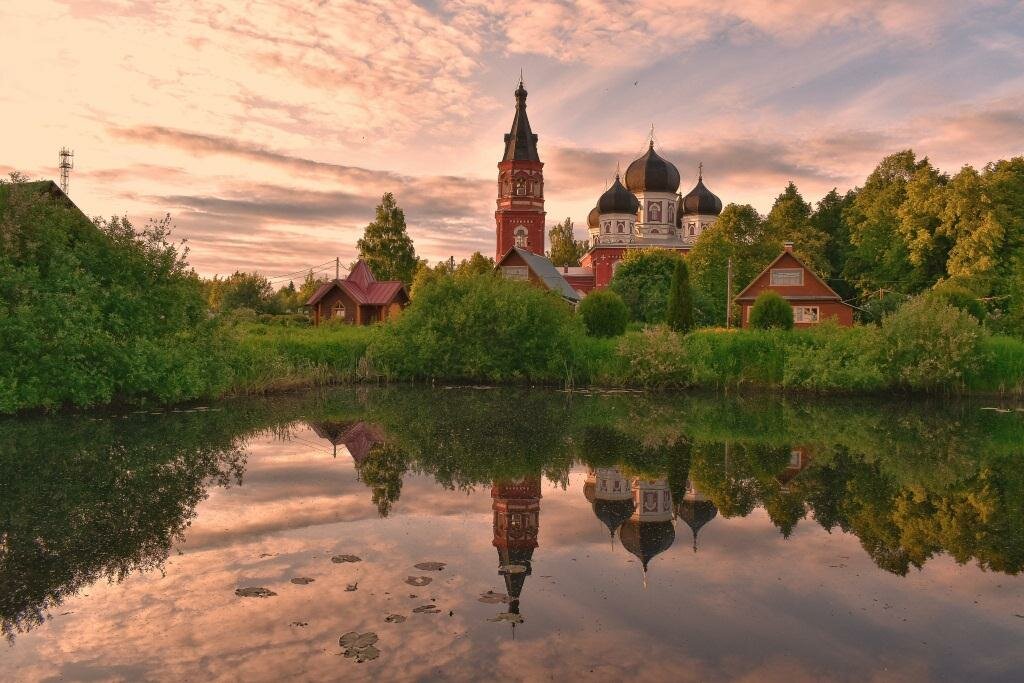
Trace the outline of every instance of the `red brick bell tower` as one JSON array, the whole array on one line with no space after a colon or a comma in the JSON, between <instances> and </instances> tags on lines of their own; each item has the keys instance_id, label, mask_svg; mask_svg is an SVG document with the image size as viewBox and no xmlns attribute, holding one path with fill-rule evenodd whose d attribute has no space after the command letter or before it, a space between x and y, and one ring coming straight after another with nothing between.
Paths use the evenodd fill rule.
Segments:
<instances>
[{"instance_id":1,"label":"red brick bell tower","mask_svg":"<svg viewBox=\"0 0 1024 683\"><path fill-rule=\"evenodd\" d=\"M495 215L497 240L496 261L500 259L512 246L519 246L539 254L544 254L545 230L545 220L542 164L537 151L537 135L532 132L526 113L527 92L521 79L516 94L516 109L510 132L505 135L505 149L503 159L498 165L499 170L497 208Z\"/></svg>"}]
</instances>

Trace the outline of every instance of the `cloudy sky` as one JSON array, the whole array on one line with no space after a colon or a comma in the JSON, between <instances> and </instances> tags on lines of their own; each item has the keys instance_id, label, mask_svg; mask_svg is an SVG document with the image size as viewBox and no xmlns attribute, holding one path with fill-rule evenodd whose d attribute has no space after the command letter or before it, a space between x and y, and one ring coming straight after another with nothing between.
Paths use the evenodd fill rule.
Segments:
<instances>
[{"instance_id":1,"label":"cloudy sky","mask_svg":"<svg viewBox=\"0 0 1024 683\"><path fill-rule=\"evenodd\" d=\"M856 186L883 155L910 146L948 171L1022 153L1024 135L1024 4L1007 0L657 0L590 0L508 3L491 0L292 0L183 2L167 0L7 0L0 5L0 174L18 169L36 178L56 176L57 151L63 144L76 152L70 195L90 215L126 214L140 221L169 213L192 250L191 262L202 275L252 269L274 276L339 257L348 262L382 192L393 191L404 210L418 253L432 261L492 249L496 166L511 119L519 70L525 71L531 119L545 166L549 224L571 215L582 237L585 215L616 170L643 152L652 124L658 149L679 166L687 187L704 161L707 184L727 202L749 202L764 211L789 179L814 201L830 189Z\"/></svg>"}]
</instances>

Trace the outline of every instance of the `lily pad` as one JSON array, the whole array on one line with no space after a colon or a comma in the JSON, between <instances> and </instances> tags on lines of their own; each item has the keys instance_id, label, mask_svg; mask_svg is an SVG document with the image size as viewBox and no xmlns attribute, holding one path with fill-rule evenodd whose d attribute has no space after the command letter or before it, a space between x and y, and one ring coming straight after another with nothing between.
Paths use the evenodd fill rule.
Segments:
<instances>
[{"instance_id":1,"label":"lily pad","mask_svg":"<svg viewBox=\"0 0 1024 683\"><path fill-rule=\"evenodd\" d=\"M357 663L374 660L379 657L380 652L377 648L371 645L361 649L357 650L356 659Z\"/></svg>"},{"instance_id":2,"label":"lily pad","mask_svg":"<svg viewBox=\"0 0 1024 683\"><path fill-rule=\"evenodd\" d=\"M358 637L352 646L357 649L361 649L374 644L378 641L378 635L373 632L367 632L359 635Z\"/></svg>"},{"instance_id":3,"label":"lily pad","mask_svg":"<svg viewBox=\"0 0 1024 683\"><path fill-rule=\"evenodd\" d=\"M433 604L428 604L417 607L413 609L413 613L420 613L435 614L440 613L440 610Z\"/></svg>"},{"instance_id":4,"label":"lily pad","mask_svg":"<svg viewBox=\"0 0 1024 683\"><path fill-rule=\"evenodd\" d=\"M432 582L432 580L430 577L422 576L409 576L405 581L407 584L418 587L426 586Z\"/></svg>"},{"instance_id":5,"label":"lily pad","mask_svg":"<svg viewBox=\"0 0 1024 683\"><path fill-rule=\"evenodd\" d=\"M422 562L414 565L416 569L427 571L440 571L444 569L447 563L439 562Z\"/></svg>"},{"instance_id":6,"label":"lily pad","mask_svg":"<svg viewBox=\"0 0 1024 683\"><path fill-rule=\"evenodd\" d=\"M477 601L489 604L505 603L509 602L509 597L505 594L498 593L488 590L480 595Z\"/></svg>"},{"instance_id":7,"label":"lily pad","mask_svg":"<svg viewBox=\"0 0 1024 683\"><path fill-rule=\"evenodd\" d=\"M514 624L521 624L524 620L520 614L509 612L503 612L494 617L488 619L489 622L508 622Z\"/></svg>"},{"instance_id":8,"label":"lily pad","mask_svg":"<svg viewBox=\"0 0 1024 683\"><path fill-rule=\"evenodd\" d=\"M260 587L244 587L236 589L235 594L240 597L251 597L262 598L276 596L276 593L266 588Z\"/></svg>"},{"instance_id":9,"label":"lily pad","mask_svg":"<svg viewBox=\"0 0 1024 683\"><path fill-rule=\"evenodd\" d=\"M299 585L307 585L315 581L315 579L308 577L296 577L291 579L291 583Z\"/></svg>"},{"instance_id":10,"label":"lily pad","mask_svg":"<svg viewBox=\"0 0 1024 683\"><path fill-rule=\"evenodd\" d=\"M289 625L296 627L304 627L308 626L308 622L294 621Z\"/></svg>"},{"instance_id":11,"label":"lily pad","mask_svg":"<svg viewBox=\"0 0 1024 683\"><path fill-rule=\"evenodd\" d=\"M358 586L358 581L357 583L347 584L345 590L347 592L352 592L356 591Z\"/></svg>"},{"instance_id":12,"label":"lily pad","mask_svg":"<svg viewBox=\"0 0 1024 683\"><path fill-rule=\"evenodd\" d=\"M343 554L341 555L336 555L331 558L332 563L351 563L360 562L361 558L354 555Z\"/></svg>"},{"instance_id":13,"label":"lily pad","mask_svg":"<svg viewBox=\"0 0 1024 683\"><path fill-rule=\"evenodd\" d=\"M360 634L354 631L350 631L342 635L339 639L339 645L344 648L352 647L358 639Z\"/></svg>"},{"instance_id":14,"label":"lily pad","mask_svg":"<svg viewBox=\"0 0 1024 683\"><path fill-rule=\"evenodd\" d=\"M355 658L359 663L376 659L380 653L374 645L378 640L377 634L372 632L368 632L360 634L354 631L343 634L339 639L339 644L344 650L344 656L347 658Z\"/></svg>"},{"instance_id":15,"label":"lily pad","mask_svg":"<svg viewBox=\"0 0 1024 683\"><path fill-rule=\"evenodd\" d=\"M406 620L405 616L398 614L389 614L385 619L386 622L391 623L402 623Z\"/></svg>"}]
</instances>

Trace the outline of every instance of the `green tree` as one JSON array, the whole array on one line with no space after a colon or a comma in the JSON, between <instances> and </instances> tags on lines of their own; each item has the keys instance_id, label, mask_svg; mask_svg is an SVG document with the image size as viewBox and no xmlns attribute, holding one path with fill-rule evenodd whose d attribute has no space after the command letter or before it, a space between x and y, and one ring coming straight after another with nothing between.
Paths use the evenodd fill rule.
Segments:
<instances>
[{"instance_id":1,"label":"green tree","mask_svg":"<svg viewBox=\"0 0 1024 683\"><path fill-rule=\"evenodd\" d=\"M625 331L629 316L628 309L620 296L610 289L601 289L589 293L580 303L578 312L583 321L588 334L597 337L612 337L622 335Z\"/></svg>"},{"instance_id":2,"label":"green tree","mask_svg":"<svg viewBox=\"0 0 1024 683\"><path fill-rule=\"evenodd\" d=\"M379 280L399 280L410 286L419 264L412 241L407 232L404 213L397 204L391 192L383 194L381 203L376 208L376 218L365 229L363 237L358 240L359 257L365 261Z\"/></svg>"},{"instance_id":3,"label":"green tree","mask_svg":"<svg viewBox=\"0 0 1024 683\"><path fill-rule=\"evenodd\" d=\"M479 251L475 251L468 259L463 259L455 269L454 274L457 277L470 277L478 275L485 275L493 273L495 265L494 259L483 255Z\"/></svg>"},{"instance_id":4,"label":"green tree","mask_svg":"<svg viewBox=\"0 0 1024 683\"><path fill-rule=\"evenodd\" d=\"M246 273L237 271L224 280L217 281L216 285L217 311L226 312L242 308L246 308L262 313L271 311L272 304L273 290L267 278L257 273Z\"/></svg>"},{"instance_id":5,"label":"green tree","mask_svg":"<svg viewBox=\"0 0 1024 683\"><path fill-rule=\"evenodd\" d=\"M849 298L854 294L854 290L842 277L847 257L851 248L849 230L844 218L844 211L852 204L855 194L852 190L842 195L834 188L818 202L810 218L812 225L827 237L825 256L829 264L829 271L832 275L829 285L844 298Z\"/></svg>"},{"instance_id":6,"label":"green tree","mask_svg":"<svg viewBox=\"0 0 1024 683\"><path fill-rule=\"evenodd\" d=\"M674 251L663 249L628 250L616 267L610 286L611 290L621 296L627 307L633 320L649 323L664 321L669 293L676 263L681 257Z\"/></svg>"},{"instance_id":7,"label":"green tree","mask_svg":"<svg viewBox=\"0 0 1024 683\"><path fill-rule=\"evenodd\" d=\"M676 265L671 284L667 305L666 321L668 325L677 331L686 333L694 327L694 306L692 290L690 285L688 269L685 259L680 258Z\"/></svg>"},{"instance_id":8,"label":"green tree","mask_svg":"<svg viewBox=\"0 0 1024 683\"><path fill-rule=\"evenodd\" d=\"M579 260L587 251L589 243L585 240L579 241L574 239L573 224L568 216L563 222L555 225L549 230L548 235L551 244L548 256L554 266L579 266Z\"/></svg>"},{"instance_id":9,"label":"green tree","mask_svg":"<svg viewBox=\"0 0 1024 683\"><path fill-rule=\"evenodd\" d=\"M780 240L766 232L762 218L752 206L730 204L724 209L716 222L702 233L687 256L691 284L697 293L696 301L703 302L697 317L724 325L726 308L727 264L731 257L733 265L733 296L753 280L782 250L783 245Z\"/></svg>"},{"instance_id":10,"label":"green tree","mask_svg":"<svg viewBox=\"0 0 1024 683\"><path fill-rule=\"evenodd\" d=\"M303 305L312 297L321 286L329 281L326 277L320 276L315 277L311 270L305 277L298 290L298 298Z\"/></svg>"},{"instance_id":11,"label":"green tree","mask_svg":"<svg viewBox=\"0 0 1024 683\"><path fill-rule=\"evenodd\" d=\"M750 312L749 323L752 328L761 329L770 329L774 328L788 330L794 328L793 307L779 294L770 289L761 293L755 300Z\"/></svg>"},{"instance_id":12,"label":"green tree","mask_svg":"<svg viewBox=\"0 0 1024 683\"><path fill-rule=\"evenodd\" d=\"M794 183L790 182L785 189L776 199L764 222L767 235L780 242L790 241L794 243L794 253L806 264L822 277L826 278L831 275L831 267L827 255L828 235L818 228L812 220L812 206L803 199Z\"/></svg>"}]
</instances>

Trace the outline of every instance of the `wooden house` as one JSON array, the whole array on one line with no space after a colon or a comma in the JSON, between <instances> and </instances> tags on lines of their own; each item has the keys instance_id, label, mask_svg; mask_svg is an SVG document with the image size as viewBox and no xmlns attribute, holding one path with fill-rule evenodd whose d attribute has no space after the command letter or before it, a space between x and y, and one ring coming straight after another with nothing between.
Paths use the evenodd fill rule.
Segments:
<instances>
[{"instance_id":1,"label":"wooden house","mask_svg":"<svg viewBox=\"0 0 1024 683\"><path fill-rule=\"evenodd\" d=\"M751 310L756 299L764 291L774 291L783 297L793 308L795 327L808 327L828 319L834 319L842 326L853 326L853 308L848 304L815 273L793 254L793 243L786 243L784 251L733 300L741 307L742 327L748 327Z\"/></svg>"},{"instance_id":2,"label":"wooden house","mask_svg":"<svg viewBox=\"0 0 1024 683\"><path fill-rule=\"evenodd\" d=\"M561 296L572 305L578 304L582 297L581 293L570 284L566 276L545 257L521 247L513 246L496 263L495 268L507 279L527 281L537 286L553 291Z\"/></svg>"},{"instance_id":3,"label":"wooden house","mask_svg":"<svg viewBox=\"0 0 1024 683\"><path fill-rule=\"evenodd\" d=\"M410 299L403 283L399 281L377 281L369 267L360 259L346 278L333 280L322 285L306 302L306 306L310 307L314 326L329 318L341 319L350 324L365 325L387 320L397 315Z\"/></svg>"}]
</instances>

